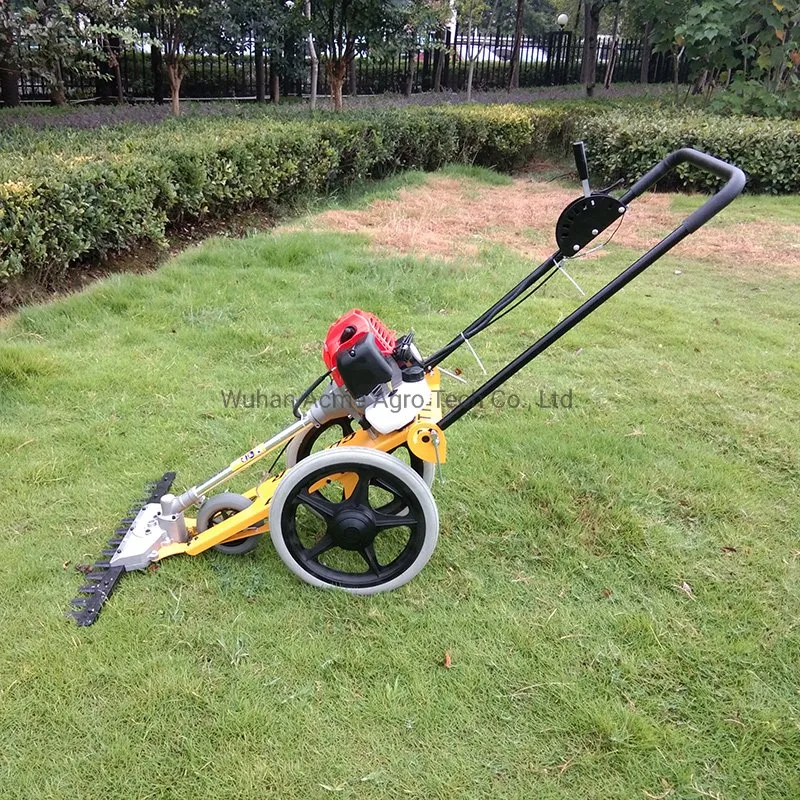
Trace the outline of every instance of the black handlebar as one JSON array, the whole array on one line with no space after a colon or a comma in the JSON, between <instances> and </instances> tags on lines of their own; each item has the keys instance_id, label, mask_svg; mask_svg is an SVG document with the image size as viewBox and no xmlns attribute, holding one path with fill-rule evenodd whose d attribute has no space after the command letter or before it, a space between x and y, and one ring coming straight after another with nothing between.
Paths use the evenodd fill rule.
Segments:
<instances>
[{"instance_id":1,"label":"black handlebar","mask_svg":"<svg viewBox=\"0 0 800 800\"><path fill-rule=\"evenodd\" d=\"M585 147L583 141L579 141L572 144L575 162L579 178L582 182L589 180L589 174Z\"/></svg>"},{"instance_id":2,"label":"black handlebar","mask_svg":"<svg viewBox=\"0 0 800 800\"><path fill-rule=\"evenodd\" d=\"M737 167L710 155L691 148L683 148L670 154L638 180L620 199L621 203L626 205L646 191L677 165L687 162L727 179L725 185L701 206L689 215L682 225L689 233L694 232L735 199L742 191L746 183L745 173Z\"/></svg>"}]
</instances>

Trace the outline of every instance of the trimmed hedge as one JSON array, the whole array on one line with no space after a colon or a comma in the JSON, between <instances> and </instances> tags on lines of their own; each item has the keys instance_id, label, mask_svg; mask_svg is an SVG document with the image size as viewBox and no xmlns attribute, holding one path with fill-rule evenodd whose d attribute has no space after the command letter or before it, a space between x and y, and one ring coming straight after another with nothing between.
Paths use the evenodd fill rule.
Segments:
<instances>
[{"instance_id":1,"label":"trimmed hedge","mask_svg":"<svg viewBox=\"0 0 800 800\"><path fill-rule=\"evenodd\" d=\"M619 106L572 102L529 105L453 105L312 116L303 110L284 114L231 113L227 116L183 118L153 125L129 124L87 131L69 129L35 132L21 124L10 129L0 142L0 285L16 276L27 275L45 284L106 254L145 241L162 241L167 227L183 218L234 211L255 204L277 209L301 197L325 194L359 179L381 177L406 168L432 170L450 162L473 163L509 172L537 153L577 136L586 139L595 185L622 179L631 183L670 151L690 145L737 164L750 173L749 191L784 193L800 191L800 123L716 117L672 108ZM717 178L684 166L661 185L710 192L718 187Z\"/></svg>"},{"instance_id":2,"label":"trimmed hedge","mask_svg":"<svg viewBox=\"0 0 800 800\"><path fill-rule=\"evenodd\" d=\"M184 217L231 211L255 204L276 207L300 196L326 193L361 178L380 177L407 168L430 170L454 160L511 170L562 133L567 115L562 108L533 109L516 106L472 107L452 106L387 111L331 117L323 114L309 120L228 117L170 121L152 127L132 126L85 133L35 135L30 145L0 152L0 282L25 273L46 284L76 265L143 241L160 241L168 225ZM18 131L14 138L18 144L26 136Z\"/></svg>"},{"instance_id":3,"label":"trimmed hedge","mask_svg":"<svg viewBox=\"0 0 800 800\"><path fill-rule=\"evenodd\" d=\"M800 123L752 118L721 117L692 111L680 113L671 109L634 110L629 108L612 110L585 118L575 126L576 134L582 136L587 143L592 174L598 185L622 179L631 184L667 154L682 147L693 147L735 164L748 174L748 192L779 194L800 192ZM684 164L660 182L659 188L675 188L705 192L716 191L721 181L712 175Z\"/></svg>"}]
</instances>

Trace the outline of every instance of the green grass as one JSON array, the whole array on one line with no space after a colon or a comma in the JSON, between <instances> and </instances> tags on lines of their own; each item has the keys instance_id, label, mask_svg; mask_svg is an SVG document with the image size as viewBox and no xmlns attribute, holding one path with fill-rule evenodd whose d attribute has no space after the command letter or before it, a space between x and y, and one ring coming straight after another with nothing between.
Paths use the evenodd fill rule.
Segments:
<instances>
[{"instance_id":1,"label":"green grass","mask_svg":"<svg viewBox=\"0 0 800 800\"><path fill-rule=\"evenodd\" d=\"M73 567L98 551L145 482L174 467L180 488L197 482L285 424L290 411L223 409L222 390L298 391L321 371L319 345L331 321L353 305L369 308L399 330L413 326L425 352L449 339L530 267L508 250L493 247L469 263L377 256L360 236L303 232L208 240L153 274L113 276L74 296L17 313L0 331L3 485L0 501L0 704L3 736L0 781L2 798L480 798L795 798L800 796L798 461L800 384L797 315L800 282L762 277L746 282L705 265L666 258L508 384L528 407L479 409L450 430L445 482L433 486L442 518L441 542L428 567L406 587L386 595L361 599L314 589L293 578L267 543L239 561L216 554L165 560L159 570L126 577L94 628L76 629L62 615L80 580ZM532 303L498 323L476 346L490 372L575 306L575 291L556 278ZM633 254L619 248L571 270L587 289L595 289ZM540 409L539 393L571 391L573 409ZM452 359L477 384L480 372L466 350ZM774 201L746 199L755 223Z\"/></svg>"}]
</instances>

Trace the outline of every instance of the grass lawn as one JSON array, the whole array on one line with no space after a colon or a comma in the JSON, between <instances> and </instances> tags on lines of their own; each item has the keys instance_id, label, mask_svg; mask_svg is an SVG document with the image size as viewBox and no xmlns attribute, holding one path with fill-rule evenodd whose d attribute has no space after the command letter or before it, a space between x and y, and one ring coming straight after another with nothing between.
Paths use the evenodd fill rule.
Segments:
<instances>
[{"instance_id":1,"label":"grass lawn","mask_svg":"<svg viewBox=\"0 0 800 800\"><path fill-rule=\"evenodd\" d=\"M353 305L368 308L400 331L414 326L423 353L444 343L531 268L517 249L477 240L475 254L449 260L374 248L365 233L317 230L312 224L238 240L213 239L180 255L154 274L113 276L76 295L8 317L0 329L0 446L4 455L0 521L0 723L0 795L4 798L438 798L769 799L800 797L800 567L799 274L749 273L733 248L713 260L692 260L690 249L660 262L508 384L525 408L484 407L450 429L445 481L433 485L443 523L438 550L420 576L396 592L365 599L313 589L292 577L265 540L253 555L238 559L215 554L167 559L158 570L125 577L94 628L78 629L62 616L81 579L73 567L97 554L144 483L176 468L179 489L200 481L288 422L290 410L224 408L223 391L298 392L321 372L320 344L331 321ZM490 373L579 301L567 279L554 279L541 294L474 342ZM629 262L635 251L616 239L603 258L576 262L569 270L589 292ZM748 197L731 216L757 236L775 201ZM465 348L449 362L477 385L481 372ZM425 188L414 174L374 190L383 201L403 186ZM572 394L572 408L539 408L540 393ZM472 193L505 188L451 171ZM548 241L555 217L527 223ZM800 199L782 198L781 205L800 215ZM681 211L697 200L677 199Z\"/></svg>"}]
</instances>

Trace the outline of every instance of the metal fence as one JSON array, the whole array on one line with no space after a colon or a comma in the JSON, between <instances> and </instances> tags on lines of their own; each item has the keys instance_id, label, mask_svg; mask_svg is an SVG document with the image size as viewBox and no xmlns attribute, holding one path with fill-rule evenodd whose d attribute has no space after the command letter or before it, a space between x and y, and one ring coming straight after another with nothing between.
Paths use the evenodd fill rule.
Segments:
<instances>
[{"instance_id":1,"label":"metal fence","mask_svg":"<svg viewBox=\"0 0 800 800\"><path fill-rule=\"evenodd\" d=\"M470 60L474 60L473 88L477 91L507 87L512 64L513 36L495 35L470 44L462 35L441 42L432 38L416 52L372 53L365 49L358 52L353 60L345 86L345 93L374 94L404 91L410 79L413 93L436 89L462 91L466 86ZM215 46L187 52L188 69L181 88L181 97L198 99L229 98L251 99L257 96L260 57L254 39L250 37L234 43L221 41ZM556 32L541 36L523 38L520 53L519 87L531 87L566 85L580 82L584 39L569 32ZM128 99L155 99L160 102L169 91L165 68L154 57L144 36L140 45L123 50L119 56L124 96ZM620 39L615 43L608 37L599 37L597 52L597 83L602 84L611 70L614 83L640 81L643 43L635 39ZM280 52L265 52L267 93L270 85L270 70L274 71L283 94L307 94L310 90L308 63L302 41L286 41ZM116 93L110 82L79 74L65 76L68 96L73 99L89 99ZM648 81L656 83L673 80L673 64L669 55L653 54L650 63ZM43 79L27 75L20 80L21 99L29 101L49 100L48 89ZM321 67L318 88L320 95L328 92L325 76ZM686 79L682 69L679 78Z\"/></svg>"}]
</instances>

